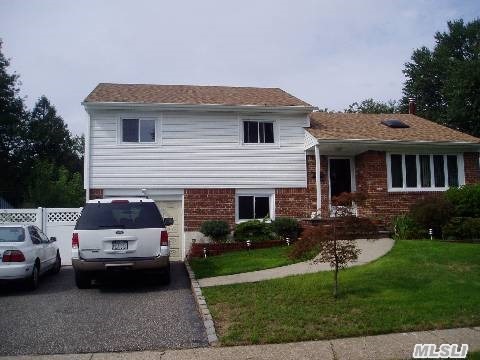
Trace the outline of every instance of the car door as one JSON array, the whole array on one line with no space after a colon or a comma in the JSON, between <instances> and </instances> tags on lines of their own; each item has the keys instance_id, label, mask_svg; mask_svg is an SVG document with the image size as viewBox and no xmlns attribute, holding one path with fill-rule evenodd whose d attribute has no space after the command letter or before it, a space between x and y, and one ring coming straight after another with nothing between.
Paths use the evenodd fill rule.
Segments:
<instances>
[{"instance_id":1,"label":"car door","mask_svg":"<svg viewBox=\"0 0 480 360\"><path fill-rule=\"evenodd\" d=\"M40 261L40 272L45 272L48 268L46 250L46 244L43 242L38 230L39 229L34 226L30 226L28 229L33 245L34 250L35 258L38 258Z\"/></svg>"},{"instance_id":2,"label":"car door","mask_svg":"<svg viewBox=\"0 0 480 360\"><path fill-rule=\"evenodd\" d=\"M50 240L47 235L43 233L40 229L36 228L37 231L39 235L42 240L42 243L45 249L46 263L48 267L54 266L53 265L56 259L56 248L54 243L50 241Z\"/></svg>"}]
</instances>

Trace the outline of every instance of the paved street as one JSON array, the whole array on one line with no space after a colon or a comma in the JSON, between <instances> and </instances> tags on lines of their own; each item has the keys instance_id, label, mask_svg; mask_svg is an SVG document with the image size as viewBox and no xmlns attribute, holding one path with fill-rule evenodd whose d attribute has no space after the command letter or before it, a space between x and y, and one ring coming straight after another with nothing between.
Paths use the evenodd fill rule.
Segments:
<instances>
[{"instance_id":1,"label":"paved street","mask_svg":"<svg viewBox=\"0 0 480 360\"><path fill-rule=\"evenodd\" d=\"M0 292L0 355L77 353L123 351L156 350L199 347L208 345L203 324L197 312L190 289L190 285L183 263L172 263L172 281L170 286L159 286L138 277L121 277L109 278L87 290L78 290L74 283L72 268L65 268L57 275L49 275L41 279L40 288L32 293L17 286L1 287Z\"/></svg>"}]
</instances>

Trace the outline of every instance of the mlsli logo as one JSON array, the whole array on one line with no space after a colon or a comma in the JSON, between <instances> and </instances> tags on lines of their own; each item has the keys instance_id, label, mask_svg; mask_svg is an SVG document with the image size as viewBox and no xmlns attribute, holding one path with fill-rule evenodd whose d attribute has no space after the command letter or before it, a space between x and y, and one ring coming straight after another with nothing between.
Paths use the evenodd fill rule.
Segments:
<instances>
[{"instance_id":1,"label":"mlsli logo","mask_svg":"<svg viewBox=\"0 0 480 360\"><path fill-rule=\"evenodd\" d=\"M417 359L438 358L466 358L468 351L468 344L442 344L438 346L434 344L416 344L413 351L413 358Z\"/></svg>"}]
</instances>

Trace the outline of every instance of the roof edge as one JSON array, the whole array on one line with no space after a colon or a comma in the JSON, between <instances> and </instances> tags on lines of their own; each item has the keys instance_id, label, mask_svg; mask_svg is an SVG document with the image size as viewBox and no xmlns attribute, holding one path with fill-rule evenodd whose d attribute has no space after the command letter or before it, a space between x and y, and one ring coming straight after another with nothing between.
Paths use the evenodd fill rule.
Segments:
<instances>
[{"instance_id":1,"label":"roof edge","mask_svg":"<svg viewBox=\"0 0 480 360\"><path fill-rule=\"evenodd\" d=\"M170 103L146 103L124 102L92 102L84 101L80 104L87 110L116 109L120 109L137 108L149 110L186 110L231 111L242 111L246 110L265 111L282 111L308 114L319 108L312 106L301 105L279 106L246 105L209 104Z\"/></svg>"},{"instance_id":2,"label":"roof edge","mask_svg":"<svg viewBox=\"0 0 480 360\"><path fill-rule=\"evenodd\" d=\"M386 140L364 139L317 139L317 144L350 144L383 145L420 145L443 146L472 146L480 148L480 142L453 141L434 141L412 140Z\"/></svg>"}]
</instances>

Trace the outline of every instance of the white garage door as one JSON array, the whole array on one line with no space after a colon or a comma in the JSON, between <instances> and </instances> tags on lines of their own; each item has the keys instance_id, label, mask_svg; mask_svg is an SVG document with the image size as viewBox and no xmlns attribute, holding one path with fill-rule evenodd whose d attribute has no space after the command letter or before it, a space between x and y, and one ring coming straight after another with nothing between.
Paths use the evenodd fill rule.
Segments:
<instances>
[{"instance_id":1,"label":"white garage door","mask_svg":"<svg viewBox=\"0 0 480 360\"><path fill-rule=\"evenodd\" d=\"M170 217L174 219L174 225L167 227L167 230L169 235L170 249L171 253L170 257L171 261L182 260L182 231L183 227L182 220L182 201L161 200L163 201L155 201L161 213L164 218Z\"/></svg>"}]
</instances>

